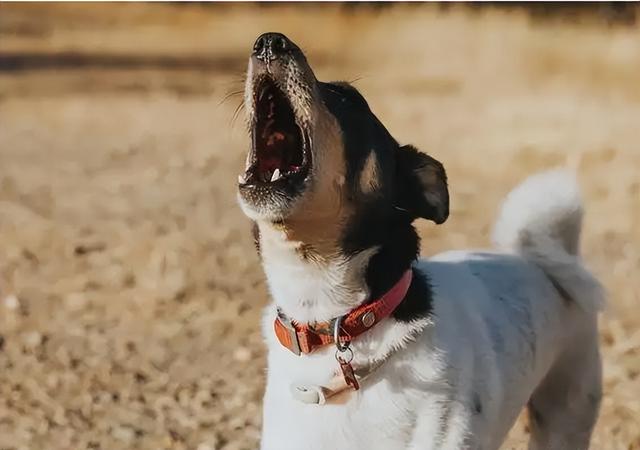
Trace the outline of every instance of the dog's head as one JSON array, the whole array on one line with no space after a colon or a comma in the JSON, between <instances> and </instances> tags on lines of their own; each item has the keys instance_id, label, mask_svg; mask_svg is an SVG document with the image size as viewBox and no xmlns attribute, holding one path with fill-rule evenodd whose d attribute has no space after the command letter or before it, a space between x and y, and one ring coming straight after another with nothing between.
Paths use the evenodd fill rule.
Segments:
<instances>
[{"instance_id":1,"label":"dog's head","mask_svg":"<svg viewBox=\"0 0 640 450\"><path fill-rule=\"evenodd\" d=\"M318 81L299 47L282 34L268 33L257 38L249 62L245 93L245 105L248 117L252 145L247 157L245 171L239 178L239 199L244 212L255 221L273 223L293 234L292 238L301 241L338 242L355 222L372 221L412 221L417 218L425 218L440 224L448 217L449 203L445 171L438 161L410 146L400 146L371 111L365 99L353 86L343 82L329 83ZM378 228L377 224L371 223L371 229Z\"/></svg>"}]
</instances>

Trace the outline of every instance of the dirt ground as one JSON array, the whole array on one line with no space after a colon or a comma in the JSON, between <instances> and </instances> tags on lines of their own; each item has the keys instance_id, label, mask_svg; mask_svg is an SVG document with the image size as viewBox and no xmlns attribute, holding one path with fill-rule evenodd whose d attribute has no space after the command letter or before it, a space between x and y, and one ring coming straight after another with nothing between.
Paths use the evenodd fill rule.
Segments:
<instances>
[{"instance_id":1,"label":"dirt ground","mask_svg":"<svg viewBox=\"0 0 640 450\"><path fill-rule=\"evenodd\" d=\"M506 192L529 173L559 165L577 169L588 204L582 254L610 293L610 309L602 318L602 341L605 365L605 397L592 448L600 450L640 450L640 39L639 25L622 27L591 22L533 21L521 11L444 9L433 6L375 8L324 6L219 6L151 4L103 5L0 5L0 450L163 449L223 450L257 448L265 362L258 321L268 295L246 221L235 202L235 185L248 143L242 119L232 120L241 98L243 68L254 38L263 31L283 31L302 46L320 78L352 80L397 139L433 153L448 169L453 211L447 223L438 227L420 223L424 256L446 249L487 246L496 209ZM526 429L520 421L503 449L525 449Z\"/></svg>"}]
</instances>

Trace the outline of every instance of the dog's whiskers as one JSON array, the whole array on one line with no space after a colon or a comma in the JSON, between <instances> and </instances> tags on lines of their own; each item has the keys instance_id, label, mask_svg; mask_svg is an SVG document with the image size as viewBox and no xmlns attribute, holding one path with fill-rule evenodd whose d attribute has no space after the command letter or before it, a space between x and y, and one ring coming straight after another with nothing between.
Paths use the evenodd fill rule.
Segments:
<instances>
[{"instance_id":1,"label":"dog's whiskers","mask_svg":"<svg viewBox=\"0 0 640 450\"><path fill-rule=\"evenodd\" d=\"M218 106L220 106L226 102L228 100L239 95L243 95L244 94L244 90L236 90L238 91L233 91L229 92L222 98L218 104Z\"/></svg>"},{"instance_id":2,"label":"dog's whiskers","mask_svg":"<svg viewBox=\"0 0 640 450\"><path fill-rule=\"evenodd\" d=\"M235 109L231 119L231 123L230 124L233 129L233 127L239 115L240 111L242 111L244 107L244 103L242 100L237 106Z\"/></svg>"}]
</instances>

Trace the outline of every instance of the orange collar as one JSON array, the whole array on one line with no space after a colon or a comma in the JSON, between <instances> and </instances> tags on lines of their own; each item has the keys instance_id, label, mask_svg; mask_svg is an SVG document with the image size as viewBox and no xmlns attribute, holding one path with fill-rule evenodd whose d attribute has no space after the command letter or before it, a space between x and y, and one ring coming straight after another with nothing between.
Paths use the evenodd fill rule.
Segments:
<instances>
[{"instance_id":1,"label":"orange collar","mask_svg":"<svg viewBox=\"0 0 640 450\"><path fill-rule=\"evenodd\" d=\"M274 322L275 334L281 344L295 354L308 354L319 348L336 342L334 335L336 333L340 346L346 347L354 339L391 314L403 300L410 286L413 274L412 269L408 269L396 284L380 298L371 302L361 305L345 315L326 322L316 322L312 324L298 324L287 318L279 312ZM339 320L339 332L334 333L335 323Z\"/></svg>"}]
</instances>

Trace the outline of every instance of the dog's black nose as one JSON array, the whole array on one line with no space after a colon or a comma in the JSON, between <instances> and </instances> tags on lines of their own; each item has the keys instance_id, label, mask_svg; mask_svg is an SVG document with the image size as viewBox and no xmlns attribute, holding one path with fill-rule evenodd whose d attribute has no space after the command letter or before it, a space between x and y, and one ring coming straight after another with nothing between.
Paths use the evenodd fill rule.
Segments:
<instances>
[{"instance_id":1,"label":"dog's black nose","mask_svg":"<svg viewBox=\"0 0 640 450\"><path fill-rule=\"evenodd\" d=\"M298 47L284 35L280 33L269 32L271 33L265 33L258 37L253 48L253 53L258 59L265 60L271 60L276 59L289 51L297 48Z\"/></svg>"}]
</instances>

